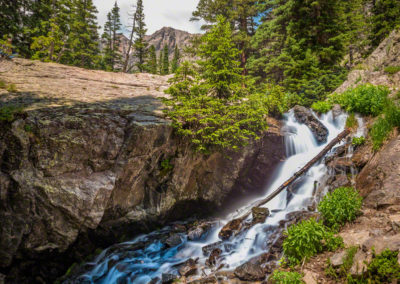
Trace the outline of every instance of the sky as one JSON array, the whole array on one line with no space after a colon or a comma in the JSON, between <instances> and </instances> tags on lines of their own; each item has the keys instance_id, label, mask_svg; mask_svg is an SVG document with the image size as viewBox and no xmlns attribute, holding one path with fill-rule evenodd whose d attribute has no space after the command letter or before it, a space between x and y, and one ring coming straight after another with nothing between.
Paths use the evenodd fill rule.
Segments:
<instances>
[{"instance_id":1,"label":"sky","mask_svg":"<svg viewBox=\"0 0 400 284\"><path fill-rule=\"evenodd\" d=\"M200 22L190 22L189 20L193 11L195 10L199 0L143 0L146 26L148 30L147 34L151 34L165 26L190 32L191 33L199 33L201 24ZM104 26L107 14L112 8L114 4L115 0L93 0L94 3L99 11L98 20L99 25ZM120 8L120 12L122 25L127 26L130 22L128 14L132 10L132 6L136 3L136 0L117 0L118 5Z\"/></svg>"}]
</instances>

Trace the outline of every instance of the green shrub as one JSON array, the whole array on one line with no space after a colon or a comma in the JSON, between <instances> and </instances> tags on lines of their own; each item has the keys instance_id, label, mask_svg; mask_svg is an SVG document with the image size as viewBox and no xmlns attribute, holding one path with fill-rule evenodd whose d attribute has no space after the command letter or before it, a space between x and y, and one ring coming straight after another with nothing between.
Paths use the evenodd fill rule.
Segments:
<instances>
[{"instance_id":1,"label":"green shrub","mask_svg":"<svg viewBox=\"0 0 400 284\"><path fill-rule=\"evenodd\" d=\"M298 265L303 259L307 259L317 254L327 250L332 251L343 245L343 240L339 237L335 237L333 232L323 225L322 222L318 222L312 218L291 226L283 234L288 237L283 241L283 251L290 265Z\"/></svg>"},{"instance_id":2,"label":"green shrub","mask_svg":"<svg viewBox=\"0 0 400 284\"><path fill-rule=\"evenodd\" d=\"M364 144L366 140L367 139L363 136L359 137L353 137L352 141L352 145L355 146L360 146Z\"/></svg>"},{"instance_id":3,"label":"green shrub","mask_svg":"<svg viewBox=\"0 0 400 284\"><path fill-rule=\"evenodd\" d=\"M15 84L11 84L7 86L7 91L13 93L13 92L17 92L17 89Z\"/></svg>"},{"instance_id":4,"label":"green shrub","mask_svg":"<svg viewBox=\"0 0 400 284\"><path fill-rule=\"evenodd\" d=\"M0 121L4 121L11 122L15 120L15 115L22 112L22 108L21 107L11 106L5 106L0 108Z\"/></svg>"},{"instance_id":5,"label":"green shrub","mask_svg":"<svg viewBox=\"0 0 400 284\"><path fill-rule=\"evenodd\" d=\"M319 102L314 102L311 106L311 108L315 111L319 113L325 113L329 112L332 108L332 104L330 102L326 101L317 101Z\"/></svg>"},{"instance_id":6,"label":"green shrub","mask_svg":"<svg viewBox=\"0 0 400 284\"><path fill-rule=\"evenodd\" d=\"M368 284L369 283L392 283L392 281L400 280L400 266L398 262L398 251L391 251L387 249L378 255L374 255L372 260L368 266L367 271L367 276L369 280Z\"/></svg>"},{"instance_id":7,"label":"green shrub","mask_svg":"<svg viewBox=\"0 0 400 284\"><path fill-rule=\"evenodd\" d=\"M364 115L371 115L376 116L380 114L383 110L387 102L387 98L389 91L387 87L381 86L376 86L369 84L361 85L355 88L351 88L341 94L335 94L330 97L331 101L339 104L349 112L357 112Z\"/></svg>"},{"instance_id":8,"label":"green shrub","mask_svg":"<svg viewBox=\"0 0 400 284\"><path fill-rule=\"evenodd\" d=\"M305 282L302 280L302 276L300 273L296 272L285 271L275 270L272 274L269 279L273 284L301 284Z\"/></svg>"},{"instance_id":9,"label":"green shrub","mask_svg":"<svg viewBox=\"0 0 400 284\"><path fill-rule=\"evenodd\" d=\"M384 141L386 140L393 128L393 127L389 122L388 120L383 118L379 118L373 125L369 133L370 134L373 145L373 150L377 150L382 146Z\"/></svg>"},{"instance_id":10,"label":"green shrub","mask_svg":"<svg viewBox=\"0 0 400 284\"><path fill-rule=\"evenodd\" d=\"M343 264L338 268L337 269L333 268L330 262L330 259L328 259L328 265L325 271L325 274L330 277L335 279L342 278L347 278L354 261L354 257L358 250L358 246L352 246L346 250L346 253L342 260Z\"/></svg>"},{"instance_id":11,"label":"green shrub","mask_svg":"<svg viewBox=\"0 0 400 284\"><path fill-rule=\"evenodd\" d=\"M384 73L387 73L391 75L393 75L399 72L400 72L400 66L387 66L389 67L385 67L384 71L386 72Z\"/></svg>"},{"instance_id":12,"label":"green shrub","mask_svg":"<svg viewBox=\"0 0 400 284\"><path fill-rule=\"evenodd\" d=\"M354 113L350 113L348 117L347 116L346 124L346 128L354 128L358 126L358 122L356 118Z\"/></svg>"},{"instance_id":13,"label":"green shrub","mask_svg":"<svg viewBox=\"0 0 400 284\"><path fill-rule=\"evenodd\" d=\"M173 165L171 163L171 159L169 158L167 159L165 159L161 161L161 167L163 171L169 171L173 169Z\"/></svg>"},{"instance_id":14,"label":"green shrub","mask_svg":"<svg viewBox=\"0 0 400 284\"><path fill-rule=\"evenodd\" d=\"M5 89L6 87L6 83L2 80L0 80L0 89Z\"/></svg>"},{"instance_id":15,"label":"green shrub","mask_svg":"<svg viewBox=\"0 0 400 284\"><path fill-rule=\"evenodd\" d=\"M334 230L338 230L341 226L348 222L354 221L359 214L362 204L362 199L358 192L354 189L349 187L342 187L335 189L332 193L328 193L319 204L318 209L321 213L325 224L326 225Z\"/></svg>"}]
</instances>

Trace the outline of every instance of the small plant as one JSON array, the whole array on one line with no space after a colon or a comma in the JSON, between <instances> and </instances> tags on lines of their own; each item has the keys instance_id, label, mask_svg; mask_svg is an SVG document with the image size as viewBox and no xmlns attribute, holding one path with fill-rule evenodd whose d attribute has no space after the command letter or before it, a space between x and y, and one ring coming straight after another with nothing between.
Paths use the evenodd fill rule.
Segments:
<instances>
[{"instance_id":1,"label":"small plant","mask_svg":"<svg viewBox=\"0 0 400 284\"><path fill-rule=\"evenodd\" d=\"M356 80L355 83L356 84L357 84L362 81L362 78L361 73Z\"/></svg>"},{"instance_id":2,"label":"small plant","mask_svg":"<svg viewBox=\"0 0 400 284\"><path fill-rule=\"evenodd\" d=\"M17 92L17 89L15 84L11 84L7 86L7 91L11 93Z\"/></svg>"},{"instance_id":3,"label":"small plant","mask_svg":"<svg viewBox=\"0 0 400 284\"><path fill-rule=\"evenodd\" d=\"M325 271L325 274L330 277L334 279L343 278L348 278L349 274L349 272L352 266L354 261L354 257L358 250L358 246L352 246L346 250L346 253L342 260L343 264L337 269L334 268L331 264L330 259L328 259L328 265Z\"/></svg>"},{"instance_id":4,"label":"small plant","mask_svg":"<svg viewBox=\"0 0 400 284\"><path fill-rule=\"evenodd\" d=\"M169 171L173 169L173 165L171 163L171 159L169 158L167 159L165 159L161 161L161 167L163 171Z\"/></svg>"},{"instance_id":5,"label":"small plant","mask_svg":"<svg viewBox=\"0 0 400 284\"><path fill-rule=\"evenodd\" d=\"M1 108L0 109L0 121L2 121L11 122L15 120L15 115L22 112L22 108L21 107L11 106L5 106Z\"/></svg>"},{"instance_id":6,"label":"small plant","mask_svg":"<svg viewBox=\"0 0 400 284\"><path fill-rule=\"evenodd\" d=\"M358 126L358 122L356 118L354 113L350 113L346 121L346 128L354 128Z\"/></svg>"},{"instance_id":7,"label":"small plant","mask_svg":"<svg viewBox=\"0 0 400 284\"><path fill-rule=\"evenodd\" d=\"M363 136L359 136L361 137L353 137L352 141L352 145L355 146L360 146L364 144L366 140L367 139Z\"/></svg>"},{"instance_id":8,"label":"small plant","mask_svg":"<svg viewBox=\"0 0 400 284\"><path fill-rule=\"evenodd\" d=\"M305 282L302 280L302 276L300 273L287 271L275 270L272 274L269 279L273 284L301 284Z\"/></svg>"},{"instance_id":9,"label":"small plant","mask_svg":"<svg viewBox=\"0 0 400 284\"><path fill-rule=\"evenodd\" d=\"M25 131L30 133L33 132L33 127L31 125L27 124L25 124L24 129Z\"/></svg>"},{"instance_id":10,"label":"small plant","mask_svg":"<svg viewBox=\"0 0 400 284\"><path fill-rule=\"evenodd\" d=\"M373 148L375 151L380 149L386 139L389 135L393 128L390 124L388 120L383 118L379 118L373 125L369 133L370 133L371 139L373 144Z\"/></svg>"},{"instance_id":11,"label":"small plant","mask_svg":"<svg viewBox=\"0 0 400 284\"><path fill-rule=\"evenodd\" d=\"M339 229L343 225L347 222L354 221L359 214L362 204L362 199L358 192L354 189L349 187L341 187L330 193L328 193L319 204L318 209L321 213L324 221L324 224L335 231Z\"/></svg>"},{"instance_id":12,"label":"small plant","mask_svg":"<svg viewBox=\"0 0 400 284\"><path fill-rule=\"evenodd\" d=\"M326 101L317 101L319 102L314 102L311 107L313 110L319 113L325 113L329 112L332 108L332 104L330 102Z\"/></svg>"},{"instance_id":13,"label":"small plant","mask_svg":"<svg viewBox=\"0 0 400 284\"><path fill-rule=\"evenodd\" d=\"M334 103L338 103L343 107L349 112L357 112L364 115L371 115L376 116L380 114L383 110L387 103L387 97L390 92L387 87L381 86L376 86L369 84L364 84L366 85L361 85L355 88L351 88L341 94L335 94L330 97L330 100Z\"/></svg>"},{"instance_id":14,"label":"small plant","mask_svg":"<svg viewBox=\"0 0 400 284\"><path fill-rule=\"evenodd\" d=\"M0 89L5 89L6 87L6 83L2 80L0 80Z\"/></svg>"},{"instance_id":15,"label":"small plant","mask_svg":"<svg viewBox=\"0 0 400 284\"><path fill-rule=\"evenodd\" d=\"M400 266L398 262L398 257L399 251L392 251L387 249L378 255L373 254L373 258L367 269L367 276L370 282L367 283L393 283L392 281L400 280Z\"/></svg>"},{"instance_id":16,"label":"small plant","mask_svg":"<svg viewBox=\"0 0 400 284\"><path fill-rule=\"evenodd\" d=\"M400 72L400 66L388 66L384 68L385 73L386 73L390 75L393 75L399 72Z\"/></svg>"},{"instance_id":17,"label":"small plant","mask_svg":"<svg viewBox=\"0 0 400 284\"><path fill-rule=\"evenodd\" d=\"M324 251L333 251L342 246L344 241L339 237L335 237L333 232L332 232L320 222L318 222L313 218L291 226L283 234L288 237L283 241L283 251L290 265L296 265L305 259L306 259Z\"/></svg>"}]
</instances>

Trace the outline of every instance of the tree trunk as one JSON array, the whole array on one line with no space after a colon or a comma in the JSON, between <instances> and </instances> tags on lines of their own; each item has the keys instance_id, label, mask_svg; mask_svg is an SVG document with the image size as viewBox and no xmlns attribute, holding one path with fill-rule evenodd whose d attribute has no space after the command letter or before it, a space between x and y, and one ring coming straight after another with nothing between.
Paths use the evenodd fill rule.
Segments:
<instances>
[{"instance_id":1,"label":"tree trunk","mask_svg":"<svg viewBox=\"0 0 400 284\"><path fill-rule=\"evenodd\" d=\"M133 41L134 32L136 23L136 12L135 12L133 17L133 21L132 30L130 36L128 48L125 56L125 60L123 68L123 72L125 73L127 72L130 56L130 52L132 47Z\"/></svg>"},{"instance_id":2,"label":"tree trunk","mask_svg":"<svg viewBox=\"0 0 400 284\"><path fill-rule=\"evenodd\" d=\"M219 236L222 239L228 239L232 235L244 226L239 225L251 214L252 208L261 206L269 202L295 181L298 178L308 171L312 166L327 154L329 150L330 150L350 133L350 129L347 129L342 132L334 139L317 155L309 162L302 168L298 171L289 179L285 182L277 189L267 197L261 200L255 202L255 203L250 210L240 217L232 220L225 225L220 231Z\"/></svg>"}]
</instances>

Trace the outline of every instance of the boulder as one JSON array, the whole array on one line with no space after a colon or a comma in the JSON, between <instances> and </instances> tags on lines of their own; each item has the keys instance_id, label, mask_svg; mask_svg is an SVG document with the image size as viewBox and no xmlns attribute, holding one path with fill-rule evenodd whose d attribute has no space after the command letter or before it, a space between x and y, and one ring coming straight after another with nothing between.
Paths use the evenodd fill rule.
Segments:
<instances>
[{"instance_id":1,"label":"boulder","mask_svg":"<svg viewBox=\"0 0 400 284\"><path fill-rule=\"evenodd\" d=\"M300 123L302 123L308 126L316 139L319 143L323 143L327 142L327 138L329 133L328 129L314 116L310 110L302 106L295 106L293 109L296 120Z\"/></svg>"},{"instance_id":2,"label":"boulder","mask_svg":"<svg viewBox=\"0 0 400 284\"><path fill-rule=\"evenodd\" d=\"M230 221L220 230L220 231L218 235L220 239L225 240L226 240L233 236L241 230L243 226L243 220L241 219L234 219Z\"/></svg>"},{"instance_id":3,"label":"boulder","mask_svg":"<svg viewBox=\"0 0 400 284\"><path fill-rule=\"evenodd\" d=\"M220 248L216 248L214 249L213 249L209 257L206 262L207 265L210 266L215 266L218 259L222 253L222 250Z\"/></svg>"},{"instance_id":4,"label":"boulder","mask_svg":"<svg viewBox=\"0 0 400 284\"><path fill-rule=\"evenodd\" d=\"M171 236L166 239L165 244L170 247L174 247L177 246L182 243L182 240L180 236L178 235L180 234L172 234Z\"/></svg>"},{"instance_id":5,"label":"boulder","mask_svg":"<svg viewBox=\"0 0 400 284\"><path fill-rule=\"evenodd\" d=\"M313 272L309 270L305 270L303 271L304 277L303 275L303 280L305 283L306 284L316 284L318 283L318 279L320 278L317 273Z\"/></svg>"},{"instance_id":6,"label":"boulder","mask_svg":"<svg viewBox=\"0 0 400 284\"><path fill-rule=\"evenodd\" d=\"M331 267L337 268L343 265L343 261L346 255L346 251L341 251L334 254L334 255L330 257L330 264L333 266Z\"/></svg>"},{"instance_id":7,"label":"boulder","mask_svg":"<svg viewBox=\"0 0 400 284\"><path fill-rule=\"evenodd\" d=\"M353 277L357 277L362 275L366 272L367 268L367 264L371 261L372 258L370 253L367 253L362 250L358 250L356 254L354 255L352 267L351 267L349 272Z\"/></svg>"},{"instance_id":8,"label":"boulder","mask_svg":"<svg viewBox=\"0 0 400 284\"><path fill-rule=\"evenodd\" d=\"M365 241L362 246L364 251L371 251L373 247L376 254L380 254L382 252L386 249L388 249L392 251L400 251L400 234L395 234L397 235L387 236L381 236L373 237Z\"/></svg>"},{"instance_id":9,"label":"boulder","mask_svg":"<svg viewBox=\"0 0 400 284\"><path fill-rule=\"evenodd\" d=\"M252 210L252 224L264 223L266 219L269 215L270 213L268 208L258 207L253 207Z\"/></svg>"},{"instance_id":10,"label":"boulder","mask_svg":"<svg viewBox=\"0 0 400 284\"><path fill-rule=\"evenodd\" d=\"M241 280L248 281L261 281L265 279L268 274L272 273L273 269L277 267L277 265L275 261L276 259L274 255L269 253L265 253L251 259L245 263L237 267L234 271L235 276Z\"/></svg>"},{"instance_id":11,"label":"boulder","mask_svg":"<svg viewBox=\"0 0 400 284\"><path fill-rule=\"evenodd\" d=\"M197 270L197 268L196 261L190 258L191 259L189 259L179 267L178 271L180 275L186 277L196 274Z\"/></svg>"},{"instance_id":12,"label":"boulder","mask_svg":"<svg viewBox=\"0 0 400 284\"><path fill-rule=\"evenodd\" d=\"M174 274L164 273L162 275L161 282L166 284L174 283L178 278L178 276Z\"/></svg>"}]
</instances>

